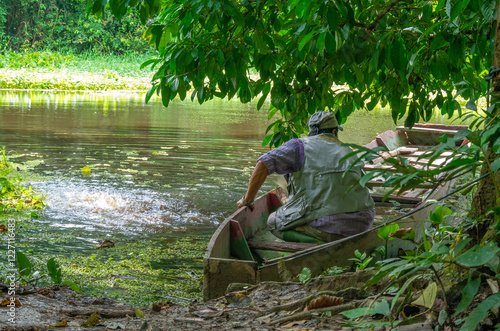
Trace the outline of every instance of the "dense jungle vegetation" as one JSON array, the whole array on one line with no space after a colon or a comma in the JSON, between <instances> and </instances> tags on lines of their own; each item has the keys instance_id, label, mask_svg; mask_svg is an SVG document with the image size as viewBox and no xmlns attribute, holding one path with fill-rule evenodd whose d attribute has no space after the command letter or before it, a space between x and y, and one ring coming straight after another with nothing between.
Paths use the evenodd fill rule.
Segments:
<instances>
[{"instance_id":1,"label":"dense jungle vegetation","mask_svg":"<svg viewBox=\"0 0 500 331\"><path fill-rule=\"evenodd\" d=\"M32 0L20 1L0 0L0 51L16 51L20 52L35 51L44 51L59 52L65 54L79 54L87 52L96 52L105 54L146 53L149 47L142 37L143 31L139 18L135 11L120 21L113 18L97 18L93 16L87 17L86 8L86 2L79 0L66 1L62 0Z\"/></svg>"},{"instance_id":2,"label":"dense jungle vegetation","mask_svg":"<svg viewBox=\"0 0 500 331\"><path fill-rule=\"evenodd\" d=\"M144 32L139 18L135 11L122 20L118 20L111 16L97 18L93 16L87 16L86 3L80 0L64 1L58 0L40 1L36 0L22 1L0 0L0 88L9 89L93 90L144 90L150 87L149 72L140 70L140 65L151 56L150 46L142 36Z\"/></svg>"}]
</instances>

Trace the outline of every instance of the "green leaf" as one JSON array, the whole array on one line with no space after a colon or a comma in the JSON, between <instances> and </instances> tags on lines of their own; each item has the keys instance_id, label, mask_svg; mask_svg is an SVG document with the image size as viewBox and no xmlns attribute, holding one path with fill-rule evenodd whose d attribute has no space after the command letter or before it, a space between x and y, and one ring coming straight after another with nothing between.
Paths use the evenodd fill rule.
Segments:
<instances>
[{"instance_id":1,"label":"green leaf","mask_svg":"<svg viewBox=\"0 0 500 331\"><path fill-rule=\"evenodd\" d=\"M148 91L146 94L145 98L145 102L148 103L151 98L154 94L158 87L159 86L153 85Z\"/></svg>"},{"instance_id":2,"label":"green leaf","mask_svg":"<svg viewBox=\"0 0 500 331\"><path fill-rule=\"evenodd\" d=\"M374 177L377 173L376 171L370 171L359 180L359 184L362 186L365 186L366 183Z\"/></svg>"},{"instance_id":3,"label":"green leaf","mask_svg":"<svg viewBox=\"0 0 500 331\"><path fill-rule=\"evenodd\" d=\"M47 267L49 275L51 279L54 283L59 284L62 282L61 271L61 269L58 263L56 262L54 257L53 257L47 261Z\"/></svg>"},{"instance_id":4,"label":"green leaf","mask_svg":"<svg viewBox=\"0 0 500 331\"><path fill-rule=\"evenodd\" d=\"M197 97L199 104L201 104L205 101L204 97L205 99L205 91L204 86L202 86L198 89L197 96Z\"/></svg>"},{"instance_id":5,"label":"green leaf","mask_svg":"<svg viewBox=\"0 0 500 331\"><path fill-rule=\"evenodd\" d=\"M267 98L267 93L266 95L262 95L259 100L257 104L257 109L260 110Z\"/></svg>"},{"instance_id":6,"label":"green leaf","mask_svg":"<svg viewBox=\"0 0 500 331\"><path fill-rule=\"evenodd\" d=\"M171 90L167 84L166 83L164 79L163 78L160 87L161 85L161 92L162 102L164 106L164 107L168 107L170 100L170 96Z\"/></svg>"},{"instance_id":7,"label":"green leaf","mask_svg":"<svg viewBox=\"0 0 500 331\"><path fill-rule=\"evenodd\" d=\"M387 316L390 314L390 308L388 302L385 300L381 300L383 301L378 302L373 306L375 307L369 307L353 309L342 312L340 313L347 317L352 319L354 318L358 318L364 316L376 314L381 314Z\"/></svg>"},{"instance_id":8,"label":"green leaf","mask_svg":"<svg viewBox=\"0 0 500 331\"><path fill-rule=\"evenodd\" d=\"M430 212L429 216L429 220L434 224L441 224L444 222L444 218L448 215L449 215L453 212L448 208L442 209L444 208L440 205L435 208L435 210Z\"/></svg>"},{"instance_id":9,"label":"green leaf","mask_svg":"<svg viewBox=\"0 0 500 331\"><path fill-rule=\"evenodd\" d=\"M348 11L347 7L344 3L343 1L339 0L334 0L334 2L338 9L341 16L347 18L348 16Z\"/></svg>"},{"instance_id":10,"label":"green leaf","mask_svg":"<svg viewBox=\"0 0 500 331\"><path fill-rule=\"evenodd\" d=\"M438 317L438 321L439 325L443 326L448 317L448 315L445 309L444 309L442 310L441 310Z\"/></svg>"},{"instance_id":11,"label":"green leaf","mask_svg":"<svg viewBox=\"0 0 500 331\"><path fill-rule=\"evenodd\" d=\"M442 48L448 45L449 43L449 42L445 40L442 34L439 34L433 38L430 46L432 50L437 50Z\"/></svg>"},{"instance_id":12,"label":"green leaf","mask_svg":"<svg viewBox=\"0 0 500 331\"><path fill-rule=\"evenodd\" d=\"M267 136L263 139L262 146L264 147L268 145L273 137L273 134L271 134Z\"/></svg>"},{"instance_id":13,"label":"green leaf","mask_svg":"<svg viewBox=\"0 0 500 331\"><path fill-rule=\"evenodd\" d=\"M83 292L79 287L78 285L71 281L63 281L62 284L67 286L71 288L74 291L78 293L83 293Z\"/></svg>"},{"instance_id":14,"label":"green leaf","mask_svg":"<svg viewBox=\"0 0 500 331\"><path fill-rule=\"evenodd\" d=\"M428 241L427 238L425 231L425 227L423 223L422 224L422 237L423 247L426 252L430 251L431 245Z\"/></svg>"},{"instance_id":15,"label":"green leaf","mask_svg":"<svg viewBox=\"0 0 500 331\"><path fill-rule=\"evenodd\" d=\"M155 64L151 67L153 67L162 60L160 59L150 59L144 62L140 65L140 70L144 69L147 66L151 64Z\"/></svg>"},{"instance_id":16,"label":"green leaf","mask_svg":"<svg viewBox=\"0 0 500 331\"><path fill-rule=\"evenodd\" d=\"M299 51L301 51L304 47L311 39L314 35L318 33L317 31L310 31L300 42L298 48Z\"/></svg>"},{"instance_id":17,"label":"green leaf","mask_svg":"<svg viewBox=\"0 0 500 331\"><path fill-rule=\"evenodd\" d=\"M322 53L324 51L326 35L326 31L325 31L320 34L319 35L316 44L316 48L318 49L319 53Z\"/></svg>"},{"instance_id":18,"label":"green leaf","mask_svg":"<svg viewBox=\"0 0 500 331\"><path fill-rule=\"evenodd\" d=\"M170 41L171 37L170 35L170 31L168 29L164 29L159 40L158 46L163 48L167 46Z\"/></svg>"},{"instance_id":19,"label":"green leaf","mask_svg":"<svg viewBox=\"0 0 500 331\"><path fill-rule=\"evenodd\" d=\"M497 292L484 300L473 310L465 320L465 322L460 329L460 331L466 331L475 330L478 324L483 321L489 315L490 309L496 309L500 304L500 292Z\"/></svg>"},{"instance_id":20,"label":"green leaf","mask_svg":"<svg viewBox=\"0 0 500 331\"><path fill-rule=\"evenodd\" d=\"M481 137L481 145L484 145L487 140L499 130L498 126L495 126L491 128L482 132Z\"/></svg>"},{"instance_id":21,"label":"green leaf","mask_svg":"<svg viewBox=\"0 0 500 331\"><path fill-rule=\"evenodd\" d=\"M500 137L498 138L497 138L492 147L493 151L498 154L500 151Z\"/></svg>"},{"instance_id":22,"label":"green leaf","mask_svg":"<svg viewBox=\"0 0 500 331\"><path fill-rule=\"evenodd\" d=\"M412 305L417 305L424 306L428 308L432 308L433 305L436 298L437 292L437 285L435 282L431 282L427 287L419 298L413 302L412 301Z\"/></svg>"},{"instance_id":23,"label":"green leaf","mask_svg":"<svg viewBox=\"0 0 500 331\"><path fill-rule=\"evenodd\" d=\"M486 264L489 261L495 256L500 249L495 242L489 242L483 246L476 245L464 253L456 258L456 262L464 266L471 267L475 267Z\"/></svg>"},{"instance_id":24,"label":"green leaf","mask_svg":"<svg viewBox=\"0 0 500 331\"><path fill-rule=\"evenodd\" d=\"M391 236L389 235L395 232L399 229L399 225L397 223L393 223L382 227L378 230L377 234L381 239L388 240L392 240L396 238L389 237Z\"/></svg>"},{"instance_id":25,"label":"green leaf","mask_svg":"<svg viewBox=\"0 0 500 331\"><path fill-rule=\"evenodd\" d=\"M343 26L342 31L343 35L345 40L348 40L350 29L349 23L348 25L347 23Z\"/></svg>"},{"instance_id":26,"label":"green leaf","mask_svg":"<svg viewBox=\"0 0 500 331\"><path fill-rule=\"evenodd\" d=\"M416 234L413 228L402 228L404 229L400 229L391 234L390 233L390 237L397 238L397 239L414 241L416 236Z\"/></svg>"},{"instance_id":27,"label":"green leaf","mask_svg":"<svg viewBox=\"0 0 500 331\"><path fill-rule=\"evenodd\" d=\"M442 24L444 20L439 20L438 22L434 24L425 31L424 32L419 38L418 41L419 42L425 37L426 37L430 34L434 32L437 27Z\"/></svg>"},{"instance_id":28,"label":"green leaf","mask_svg":"<svg viewBox=\"0 0 500 331\"><path fill-rule=\"evenodd\" d=\"M170 84L171 84L171 90L174 94L177 93L179 86L179 78L176 78L172 80Z\"/></svg>"},{"instance_id":29,"label":"green leaf","mask_svg":"<svg viewBox=\"0 0 500 331\"><path fill-rule=\"evenodd\" d=\"M497 2L494 0L483 0L480 2L482 2L480 10L484 17L487 22L491 21L493 18L493 16L495 8Z\"/></svg>"},{"instance_id":30,"label":"green leaf","mask_svg":"<svg viewBox=\"0 0 500 331\"><path fill-rule=\"evenodd\" d=\"M491 163L491 167L493 172L497 172L500 168L500 158L498 158L493 162Z\"/></svg>"},{"instance_id":31,"label":"green leaf","mask_svg":"<svg viewBox=\"0 0 500 331\"><path fill-rule=\"evenodd\" d=\"M413 101L410 104L408 111L407 118L406 118L404 123L405 125L406 126L410 128L418 121L419 117L417 109L417 103Z\"/></svg>"},{"instance_id":32,"label":"green leaf","mask_svg":"<svg viewBox=\"0 0 500 331\"><path fill-rule=\"evenodd\" d=\"M473 238L464 238L466 239L461 239L456 245L456 246L452 248L452 251L454 255L455 255L459 254L472 239Z\"/></svg>"},{"instance_id":33,"label":"green leaf","mask_svg":"<svg viewBox=\"0 0 500 331\"><path fill-rule=\"evenodd\" d=\"M331 54L335 53L337 49L336 48L336 40L332 33L328 32L326 34L325 43L325 47L327 52Z\"/></svg>"},{"instance_id":34,"label":"green leaf","mask_svg":"<svg viewBox=\"0 0 500 331\"><path fill-rule=\"evenodd\" d=\"M179 96L181 100L184 100L186 96L186 87L182 79L179 79L179 84L178 89L177 91Z\"/></svg>"},{"instance_id":35,"label":"green leaf","mask_svg":"<svg viewBox=\"0 0 500 331\"><path fill-rule=\"evenodd\" d=\"M30 276L31 274L32 269L31 264L28 258L21 252L16 252L16 260L18 268L20 275L25 276Z\"/></svg>"},{"instance_id":36,"label":"green leaf","mask_svg":"<svg viewBox=\"0 0 500 331\"><path fill-rule=\"evenodd\" d=\"M431 17L433 8L432 6L432 2L430 1L426 1L423 6L422 9L422 18L425 20L429 20Z\"/></svg>"},{"instance_id":37,"label":"green leaf","mask_svg":"<svg viewBox=\"0 0 500 331\"><path fill-rule=\"evenodd\" d=\"M448 17L451 17L451 0L447 0L446 3L446 13Z\"/></svg>"},{"instance_id":38,"label":"green leaf","mask_svg":"<svg viewBox=\"0 0 500 331\"><path fill-rule=\"evenodd\" d=\"M394 67L397 71L403 71L406 69L407 63L407 51L403 41L400 36L399 38L395 40L391 43L390 56L391 61Z\"/></svg>"},{"instance_id":39,"label":"green leaf","mask_svg":"<svg viewBox=\"0 0 500 331\"><path fill-rule=\"evenodd\" d=\"M453 316L456 316L467 309L467 308L472 302L479 289L481 281L481 277L479 277L473 280L469 279L466 285L462 290L462 298L456 309L455 314L454 312Z\"/></svg>"},{"instance_id":40,"label":"green leaf","mask_svg":"<svg viewBox=\"0 0 500 331\"><path fill-rule=\"evenodd\" d=\"M312 275L312 273L310 269L308 268L303 268L300 274L298 274L298 278L300 282L305 283L306 283L311 279Z\"/></svg>"},{"instance_id":41,"label":"green leaf","mask_svg":"<svg viewBox=\"0 0 500 331\"><path fill-rule=\"evenodd\" d=\"M337 10L334 6L330 6L328 9L327 14L327 20L329 27L331 31L335 31L338 27L339 23L339 16Z\"/></svg>"},{"instance_id":42,"label":"green leaf","mask_svg":"<svg viewBox=\"0 0 500 331\"><path fill-rule=\"evenodd\" d=\"M470 0L461 0L453 6L452 6L450 14L450 20L453 21L457 18L467 6L469 4Z\"/></svg>"}]
</instances>

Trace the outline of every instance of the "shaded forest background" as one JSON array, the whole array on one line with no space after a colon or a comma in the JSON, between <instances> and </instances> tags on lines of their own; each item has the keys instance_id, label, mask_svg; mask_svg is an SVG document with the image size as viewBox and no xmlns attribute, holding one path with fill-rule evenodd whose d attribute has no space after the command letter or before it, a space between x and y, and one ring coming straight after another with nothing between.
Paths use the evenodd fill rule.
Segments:
<instances>
[{"instance_id":1,"label":"shaded forest background","mask_svg":"<svg viewBox=\"0 0 500 331\"><path fill-rule=\"evenodd\" d=\"M149 47L146 41L142 37L145 28L141 24L136 9L132 7L128 14L119 21L106 12L103 17L99 18L92 16L87 17L85 1L77 0L24 0L20 1L0 0L0 52L11 51L46 51L77 54L92 52L107 54L144 53L148 51Z\"/></svg>"}]
</instances>

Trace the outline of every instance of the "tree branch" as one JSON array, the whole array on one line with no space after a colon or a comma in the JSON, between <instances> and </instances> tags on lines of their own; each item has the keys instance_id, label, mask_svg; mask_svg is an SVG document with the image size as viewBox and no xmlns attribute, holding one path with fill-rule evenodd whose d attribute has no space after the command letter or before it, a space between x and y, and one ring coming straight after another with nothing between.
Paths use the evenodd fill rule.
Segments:
<instances>
[{"instance_id":1,"label":"tree branch","mask_svg":"<svg viewBox=\"0 0 500 331\"><path fill-rule=\"evenodd\" d=\"M368 27L364 37L365 40L368 39L369 34L373 31L385 15L401 1L402 0L394 0L388 4L378 15L375 19Z\"/></svg>"}]
</instances>

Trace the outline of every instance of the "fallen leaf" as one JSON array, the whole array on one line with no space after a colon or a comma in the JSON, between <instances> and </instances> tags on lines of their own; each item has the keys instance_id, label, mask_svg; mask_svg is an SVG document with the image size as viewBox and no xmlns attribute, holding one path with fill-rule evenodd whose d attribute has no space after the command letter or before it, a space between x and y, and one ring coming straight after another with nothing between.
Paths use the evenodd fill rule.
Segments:
<instances>
[{"instance_id":1,"label":"fallen leaf","mask_svg":"<svg viewBox=\"0 0 500 331\"><path fill-rule=\"evenodd\" d=\"M267 324L271 322L272 318L272 317L276 315L276 313L273 313L263 316L257 318L257 320L261 321L262 323Z\"/></svg>"},{"instance_id":2,"label":"fallen leaf","mask_svg":"<svg viewBox=\"0 0 500 331\"><path fill-rule=\"evenodd\" d=\"M0 231L3 233L7 232L8 230L4 224L0 224Z\"/></svg>"},{"instance_id":3,"label":"fallen leaf","mask_svg":"<svg viewBox=\"0 0 500 331\"><path fill-rule=\"evenodd\" d=\"M99 323L100 322L99 317L97 312L95 312L83 323L80 325L85 327L88 326L93 326Z\"/></svg>"},{"instance_id":4,"label":"fallen leaf","mask_svg":"<svg viewBox=\"0 0 500 331\"><path fill-rule=\"evenodd\" d=\"M134 308L136 317L140 318L144 318L145 317L145 313L142 311L136 308Z\"/></svg>"},{"instance_id":5,"label":"fallen leaf","mask_svg":"<svg viewBox=\"0 0 500 331\"><path fill-rule=\"evenodd\" d=\"M499 285L497 281L492 279L487 278L489 279L486 280L489 286L492 291L493 295L494 294L498 292L499 292Z\"/></svg>"},{"instance_id":6,"label":"fallen leaf","mask_svg":"<svg viewBox=\"0 0 500 331\"><path fill-rule=\"evenodd\" d=\"M193 312L196 316L203 318L210 318L220 316L223 314L223 311L219 311L216 309L211 308L207 308L202 310Z\"/></svg>"},{"instance_id":7,"label":"fallen leaf","mask_svg":"<svg viewBox=\"0 0 500 331\"><path fill-rule=\"evenodd\" d=\"M295 321L282 325L283 328L290 328L294 326L297 326L302 325L308 321L309 320L302 320L298 321Z\"/></svg>"},{"instance_id":8,"label":"fallen leaf","mask_svg":"<svg viewBox=\"0 0 500 331\"><path fill-rule=\"evenodd\" d=\"M59 322L55 325L48 325L51 327L66 327L67 325L67 321L63 320Z\"/></svg>"},{"instance_id":9,"label":"fallen leaf","mask_svg":"<svg viewBox=\"0 0 500 331\"><path fill-rule=\"evenodd\" d=\"M19 307L23 305L18 301L20 300L16 299L15 299L11 301L10 299L5 299L0 302L0 306L7 306L11 305L12 301L13 302L15 306Z\"/></svg>"},{"instance_id":10,"label":"fallen leaf","mask_svg":"<svg viewBox=\"0 0 500 331\"><path fill-rule=\"evenodd\" d=\"M226 300L228 303L228 307L241 307L250 306L254 305L254 303L251 299L251 298L246 295L242 293L238 293L234 294L231 294L226 296Z\"/></svg>"},{"instance_id":11,"label":"fallen leaf","mask_svg":"<svg viewBox=\"0 0 500 331\"><path fill-rule=\"evenodd\" d=\"M305 309L306 311L309 310L325 307L327 307L339 305L343 303L344 299L340 297L333 296L327 295L322 295L310 301L307 305Z\"/></svg>"},{"instance_id":12,"label":"fallen leaf","mask_svg":"<svg viewBox=\"0 0 500 331\"><path fill-rule=\"evenodd\" d=\"M109 322L105 324L107 329L125 329L126 325L121 323L115 322Z\"/></svg>"}]
</instances>

